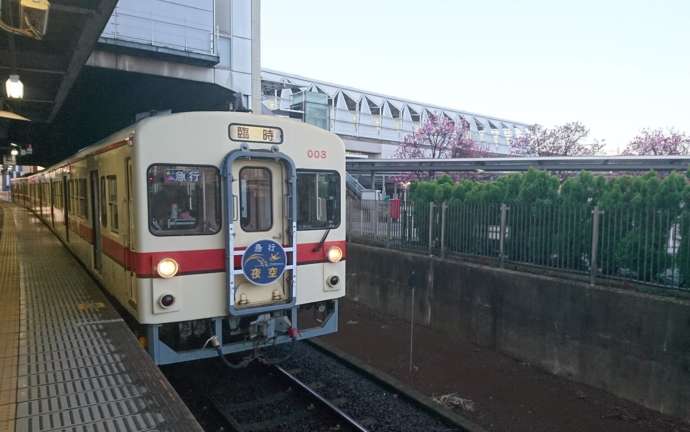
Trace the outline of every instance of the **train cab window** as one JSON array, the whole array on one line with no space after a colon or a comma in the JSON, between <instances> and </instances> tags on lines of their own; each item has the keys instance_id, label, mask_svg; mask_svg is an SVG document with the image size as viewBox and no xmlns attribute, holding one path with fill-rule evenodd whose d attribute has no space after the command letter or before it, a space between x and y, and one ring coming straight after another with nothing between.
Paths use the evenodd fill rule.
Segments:
<instances>
[{"instance_id":1,"label":"train cab window","mask_svg":"<svg viewBox=\"0 0 690 432\"><path fill-rule=\"evenodd\" d=\"M218 168L205 166L171 165L158 164L150 166L147 173L149 220L149 228L152 234L159 236L199 235L215 234L220 231L221 221L220 184Z\"/></svg>"},{"instance_id":2,"label":"train cab window","mask_svg":"<svg viewBox=\"0 0 690 432\"><path fill-rule=\"evenodd\" d=\"M339 226L341 209L340 196L340 174L335 171L316 171L298 170L297 174L298 204L297 226L298 230L331 229Z\"/></svg>"},{"instance_id":3,"label":"train cab window","mask_svg":"<svg viewBox=\"0 0 690 432\"><path fill-rule=\"evenodd\" d=\"M258 167L246 167L241 169L239 174L240 182L239 190L240 196L240 222L242 229L246 232L257 232L270 230L273 224L272 217L272 208L273 204L272 195L272 182L270 169Z\"/></svg>"},{"instance_id":4,"label":"train cab window","mask_svg":"<svg viewBox=\"0 0 690 432\"><path fill-rule=\"evenodd\" d=\"M107 188L108 190L107 199L109 214L111 226L111 231L117 233L119 228L118 212L117 199L117 180L116 176L107 176ZM106 199L106 195L102 195L102 200Z\"/></svg>"}]
</instances>

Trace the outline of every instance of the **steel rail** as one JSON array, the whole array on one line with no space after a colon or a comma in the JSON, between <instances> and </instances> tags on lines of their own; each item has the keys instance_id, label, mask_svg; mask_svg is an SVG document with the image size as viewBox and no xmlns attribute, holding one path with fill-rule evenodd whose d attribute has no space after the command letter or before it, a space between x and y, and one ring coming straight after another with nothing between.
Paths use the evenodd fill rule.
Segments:
<instances>
[{"instance_id":1,"label":"steel rail","mask_svg":"<svg viewBox=\"0 0 690 432\"><path fill-rule=\"evenodd\" d=\"M412 404L419 407L431 415L436 417L445 423L466 432L488 432L483 427L460 415L438 404L431 399L420 392L404 384L386 373L376 369L359 360L355 357L342 351L337 348L322 341L313 340L309 340L305 343L318 351L342 364L347 367L387 389L398 394Z\"/></svg>"},{"instance_id":2,"label":"steel rail","mask_svg":"<svg viewBox=\"0 0 690 432\"><path fill-rule=\"evenodd\" d=\"M279 366L276 365L273 367L311 396L318 400L318 402L332 411L339 417L348 422L348 425L360 432L368 432L368 430L346 413L312 389L307 385L286 370Z\"/></svg>"}]
</instances>

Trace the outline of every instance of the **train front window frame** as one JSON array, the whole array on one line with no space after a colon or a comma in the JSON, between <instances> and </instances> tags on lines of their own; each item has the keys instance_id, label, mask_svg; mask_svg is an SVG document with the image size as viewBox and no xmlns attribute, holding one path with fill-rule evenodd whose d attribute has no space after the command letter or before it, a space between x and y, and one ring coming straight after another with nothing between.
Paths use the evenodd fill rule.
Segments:
<instances>
[{"instance_id":1,"label":"train front window frame","mask_svg":"<svg viewBox=\"0 0 690 432\"><path fill-rule=\"evenodd\" d=\"M273 227L273 184L272 172L268 167L262 166L246 166L240 169L239 176L239 204L240 226L244 232L265 232L270 231ZM263 177L257 175L260 173Z\"/></svg>"},{"instance_id":2,"label":"train front window frame","mask_svg":"<svg viewBox=\"0 0 690 432\"><path fill-rule=\"evenodd\" d=\"M217 167L209 165L198 165L161 163L150 165L147 170L147 191L148 225L151 234L158 237L214 235L221 231L222 221L221 192L221 176Z\"/></svg>"},{"instance_id":3,"label":"train front window frame","mask_svg":"<svg viewBox=\"0 0 690 432\"><path fill-rule=\"evenodd\" d=\"M341 189L341 177L339 171L329 170L297 169L297 192L298 196L297 227L298 231L337 229L341 223L341 209L342 204ZM306 183L307 177L311 177L310 182ZM334 187L331 191L328 187Z\"/></svg>"}]
</instances>

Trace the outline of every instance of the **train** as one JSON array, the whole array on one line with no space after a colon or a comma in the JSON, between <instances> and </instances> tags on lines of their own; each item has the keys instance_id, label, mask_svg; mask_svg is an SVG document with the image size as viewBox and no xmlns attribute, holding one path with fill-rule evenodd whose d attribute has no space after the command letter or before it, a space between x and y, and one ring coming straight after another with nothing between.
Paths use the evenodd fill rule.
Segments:
<instances>
[{"instance_id":1,"label":"train","mask_svg":"<svg viewBox=\"0 0 690 432\"><path fill-rule=\"evenodd\" d=\"M237 112L189 112L152 116L118 132L33 175L12 180L11 200L28 208L47 225L132 320L134 328L156 364L163 365L212 357L244 352L243 363L268 355L263 348L337 332L338 326L338 299L345 295L346 256L345 217L345 148L341 139L330 132L293 119Z\"/></svg>"}]
</instances>

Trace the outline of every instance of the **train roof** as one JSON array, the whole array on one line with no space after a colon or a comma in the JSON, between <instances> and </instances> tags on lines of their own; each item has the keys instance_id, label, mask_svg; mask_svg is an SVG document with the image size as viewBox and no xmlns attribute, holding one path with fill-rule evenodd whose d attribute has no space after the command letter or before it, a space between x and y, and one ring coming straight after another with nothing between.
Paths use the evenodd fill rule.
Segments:
<instances>
[{"instance_id":1,"label":"train roof","mask_svg":"<svg viewBox=\"0 0 690 432\"><path fill-rule=\"evenodd\" d=\"M159 122L167 122L174 118L186 117L209 116L213 117L218 116L236 116L252 118L251 123L261 123L262 118L266 123L277 124L283 123L287 126L294 126L298 124L314 132L326 135L332 136L332 133L316 126L289 118L268 115L247 113L243 113L228 111L191 111L154 116L145 118L127 127L113 133L103 138L95 143L79 149L76 153L48 167L45 170L16 179L29 179L35 177L39 177L51 171L57 167L62 167L70 164L90 155L103 151L110 145L127 139L135 135L139 128L149 125L154 125Z\"/></svg>"}]
</instances>

